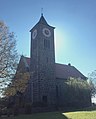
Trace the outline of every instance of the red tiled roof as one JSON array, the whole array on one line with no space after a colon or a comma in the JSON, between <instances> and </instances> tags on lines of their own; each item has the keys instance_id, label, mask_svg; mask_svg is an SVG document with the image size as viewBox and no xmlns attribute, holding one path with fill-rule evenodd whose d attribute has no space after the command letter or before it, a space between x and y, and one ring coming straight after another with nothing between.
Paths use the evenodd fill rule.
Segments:
<instances>
[{"instance_id":1,"label":"red tiled roof","mask_svg":"<svg viewBox=\"0 0 96 119\"><path fill-rule=\"evenodd\" d=\"M55 63L55 68L56 78L65 79L67 79L71 77L77 78L86 79L86 77L78 70L73 66L69 65L61 64ZM28 65L30 65L30 58L26 57L25 57Z\"/></svg>"},{"instance_id":2,"label":"red tiled roof","mask_svg":"<svg viewBox=\"0 0 96 119\"><path fill-rule=\"evenodd\" d=\"M25 57L28 64L29 66L30 64L30 58L26 57Z\"/></svg>"},{"instance_id":3,"label":"red tiled roof","mask_svg":"<svg viewBox=\"0 0 96 119\"><path fill-rule=\"evenodd\" d=\"M64 78L62 79L67 79L71 77L78 78L86 79L86 77L78 70L73 66L69 65L61 64L56 63L55 68L56 74L56 78L62 78L60 79Z\"/></svg>"}]
</instances>

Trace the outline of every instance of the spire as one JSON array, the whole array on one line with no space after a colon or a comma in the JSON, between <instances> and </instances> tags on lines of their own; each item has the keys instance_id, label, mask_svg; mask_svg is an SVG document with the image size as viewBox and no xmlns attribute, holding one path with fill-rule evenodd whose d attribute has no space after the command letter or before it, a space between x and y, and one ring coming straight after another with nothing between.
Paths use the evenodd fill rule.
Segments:
<instances>
[{"instance_id":1,"label":"spire","mask_svg":"<svg viewBox=\"0 0 96 119\"><path fill-rule=\"evenodd\" d=\"M36 25L34 27L39 24L43 25L41 24L46 25L53 28L54 29L56 28L54 27L49 25L45 19L43 15L43 8L41 8L41 15L40 19ZM29 31L31 32L33 28Z\"/></svg>"},{"instance_id":2,"label":"spire","mask_svg":"<svg viewBox=\"0 0 96 119\"><path fill-rule=\"evenodd\" d=\"M43 15L43 13L41 13L41 15L40 19L38 23L40 24L47 25L55 29L55 27L49 25L45 19Z\"/></svg>"},{"instance_id":3,"label":"spire","mask_svg":"<svg viewBox=\"0 0 96 119\"><path fill-rule=\"evenodd\" d=\"M45 19L43 15L43 8L41 8L41 17L38 23L43 24L47 25L46 24L48 25L46 20Z\"/></svg>"},{"instance_id":4,"label":"spire","mask_svg":"<svg viewBox=\"0 0 96 119\"><path fill-rule=\"evenodd\" d=\"M40 24L45 24L46 26L47 22L43 16L43 12L41 15L41 17L39 21Z\"/></svg>"},{"instance_id":5,"label":"spire","mask_svg":"<svg viewBox=\"0 0 96 119\"><path fill-rule=\"evenodd\" d=\"M43 8L41 8L41 16L43 16Z\"/></svg>"}]
</instances>

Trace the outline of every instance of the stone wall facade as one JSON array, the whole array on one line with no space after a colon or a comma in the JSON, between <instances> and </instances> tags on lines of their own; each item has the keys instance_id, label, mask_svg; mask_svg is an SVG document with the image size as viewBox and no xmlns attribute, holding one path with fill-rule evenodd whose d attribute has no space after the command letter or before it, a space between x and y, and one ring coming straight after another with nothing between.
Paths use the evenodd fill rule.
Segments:
<instances>
[{"instance_id":1,"label":"stone wall facade","mask_svg":"<svg viewBox=\"0 0 96 119\"><path fill-rule=\"evenodd\" d=\"M40 21L36 25L31 31L31 68L30 66L31 74L31 80L30 78L32 85L32 102L35 103L41 102L39 103L45 103L49 105L54 105L56 101L55 102L56 97L55 86L54 81L55 83L55 59L54 42L54 27L49 26L46 22L43 16L42 15ZM34 31L36 31L36 36L34 39Z\"/></svg>"},{"instance_id":2,"label":"stone wall facade","mask_svg":"<svg viewBox=\"0 0 96 119\"><path fill-rule=\"evenodd\" d=\"M28 94L32 103L35 104L42 104L46 106L50 106L57 107L55 106L63 107L71 104L72 107L72 102L71 103L70 100L71 97L67 98L66 97L69 92L67 90L65 81L66 81L65 79L61 79L56 77L55 66L55 56L54 39L54 27L51 26L47 24L47 23L43 16L42 15L38 23L30 30L31 34L31 50L30 59L31 57L30 64L30 77L29 84L30 84L28 89ZM87 96L89 96L89 95L90 94L86 95L86 100L88 101L86 105L89 104L89 105L91 104L90 99L90 97L87 100ZM73 101L74 104L76 102L74 101ZM79 101L78 99L78 103L79 105Z\"/></svg>"}]
</instances>

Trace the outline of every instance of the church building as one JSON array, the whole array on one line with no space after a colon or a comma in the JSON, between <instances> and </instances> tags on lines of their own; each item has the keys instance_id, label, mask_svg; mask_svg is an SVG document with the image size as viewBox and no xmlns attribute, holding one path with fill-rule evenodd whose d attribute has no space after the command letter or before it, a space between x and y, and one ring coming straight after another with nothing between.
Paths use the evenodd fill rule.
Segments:
<instances>
[{"instance_id":1,"label":"church building","mask_svg":"<svg viewBox=\"0 0 96 119\"><path fill-rule=\"evenodd\" d=\"M31 45L30 54L30 58L22 56L21 57L18 67L20 67L21 61L23 65L23 70L28 71L30 74L29 84L28 86L27 93L26 97L34 104L42 103L48 106L57 105L63 105L65 104L64 100L66 96L67 95L63 94L65 84L63 83L71 77L74 78L82 80L87 80L87 79L80 71L70 64L66 65L64 64L60 64L55 62L55 57L54 32L55 27L52 26L48 24L43 15L44 14L42 14L39 21L38 22L30 31L31 33ZM85 102L89 104L90 104L90 97L86 96L85 95L87 101ZM80 101L79 99L78 101ZM19 68L18 69L19 71Z\"/></svg>"}]
</instances>

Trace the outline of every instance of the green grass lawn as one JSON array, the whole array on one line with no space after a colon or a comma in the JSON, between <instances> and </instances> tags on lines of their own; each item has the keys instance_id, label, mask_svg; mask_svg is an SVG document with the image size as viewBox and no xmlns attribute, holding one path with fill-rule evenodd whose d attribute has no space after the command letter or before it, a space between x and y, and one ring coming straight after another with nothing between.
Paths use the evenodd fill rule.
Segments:
<instances>
[{"instance_id":1,"label":"green grass lawn","mask_svg":"<svg viewBox=\"0 0 96 119\"><path fill-rule=\"evenodd\" d=\"M96 111L79 111L75 112L63 113L65 117L66 115L67 119L96 119Z\"/></svg>"},{"instance_id":2,"label":"green grass lawn","mask_svg":"<svg viewBox=\"0 0 96 119\"><path fill-rule=\"evenodd\" d=\"M55 112L43 113L39 113L28 115L20 115L16 117L11 117L7 118L7 119L96 119L96 111L78 111L76 112L69 112L65 113L59 112ZM0 118L1 119L6 119L6 118L2 117L3 118Z\"/></svg>"},{"instance_id":3,"label":"green grass lawn","mask_svg":"<svg viewBox=\"0 0 96 119\"><path fill-rule=\"evenodd\" d=\"M10 117L6 119L69 119L65 117L67 116L65 116L60 112L48 112L46 113L37 113L29 115L20 115L16 117ZM1 118L0 117L0 119L1 119ZM3 119L3 118L2 117L2 119ZM5 119L5 118L4 117L4 119Z\"/></svg>"}]
</instances>

